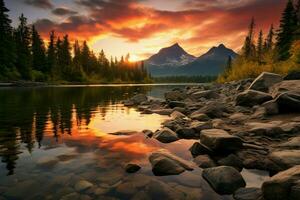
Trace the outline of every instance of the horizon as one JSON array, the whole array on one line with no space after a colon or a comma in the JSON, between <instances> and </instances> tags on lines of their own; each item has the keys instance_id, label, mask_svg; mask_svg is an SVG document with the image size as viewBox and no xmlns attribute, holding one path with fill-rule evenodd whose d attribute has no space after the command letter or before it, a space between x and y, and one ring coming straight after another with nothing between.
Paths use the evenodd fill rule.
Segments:
<instances>
[{"instance_id":1,"label":"horizon","mask_svg":"<svg viewBox=\"0 0 300 200\"><path fill-rule=\"evenodd\" d=\"M69 0L65 1L51 0L24 0L20 1L14 0L11 1L5 0L6 5L10 10L10 16L13 20L14 28L18 23L18 16L22 13L28 18L28 22L36 25L43 38L47 40L49 33L53 28L59 35L68 34L72 40L77 39L81 41L86 40L93 51L98 53L103 49L108 57L115 56L119 58L123 55L130 53L132 62L146 59L155 54L161 49L171 46L177 43L188 53L197 57L203 54L213 47L222 44L236 52L240 50L247 32L249 21L255 15L257 32L261 29L266 33L272 23L277 28L281 14L286 2L279 0L246 0L224 1L215 0L211 1L197 0L178 0L172 1L168 0L163 2L156 0L127 0L120 2L116 0L110 0L106 1L98 0Z\"/></svg>"}]
</instances>

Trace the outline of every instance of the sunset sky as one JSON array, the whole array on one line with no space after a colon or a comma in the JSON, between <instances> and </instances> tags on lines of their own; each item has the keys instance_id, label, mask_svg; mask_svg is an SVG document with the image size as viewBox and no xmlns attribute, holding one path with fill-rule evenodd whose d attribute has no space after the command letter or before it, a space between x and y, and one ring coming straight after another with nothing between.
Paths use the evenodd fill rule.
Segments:
<instances>
[{"instance_id":1,"label":"sunset sky","mask_svg":"<svg viewBox=\"0 0 300 200\"><path fill-rule=\"evenodd\" d=\"M92 49L98 53L102 48L108 55L119 56L129 53L132 55L132 59L144 59L155 53L163 47L169 46L177 42L186 50L197 57L206 51L211 47L223 43L228 47L237 51L241 48L244 38L247 33L247 27L252 16L256 18L257 30L261 28L266 32L272 22L277 27L283 9L287 0L63 0L5 0L6 6L11 10L10 16L13 20L13 25L16 26L18 17L22 12L28 18L30 23L35 23L42 34L44 38L48 38L49 31L53 29L59 34L68 33L71 39L87 40Z\"/></svg>"}]
</instances>

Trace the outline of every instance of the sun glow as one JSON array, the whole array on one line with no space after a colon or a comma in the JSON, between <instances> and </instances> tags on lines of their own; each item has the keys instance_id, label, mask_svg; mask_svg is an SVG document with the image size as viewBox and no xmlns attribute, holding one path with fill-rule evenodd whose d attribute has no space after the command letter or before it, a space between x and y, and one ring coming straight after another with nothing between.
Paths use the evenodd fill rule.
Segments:
<instances>
[{"instance_id":1,"label":"sun glow","mask_svg":"<svg viewBox=\"0 0 300 200\"><path fill-rule=\"evenodd\" d=\"M132 62L136 62L141 60L141 58L136 55L132 54L134 55L130 55L129 61Z\"/></svg>"}]
</instances>

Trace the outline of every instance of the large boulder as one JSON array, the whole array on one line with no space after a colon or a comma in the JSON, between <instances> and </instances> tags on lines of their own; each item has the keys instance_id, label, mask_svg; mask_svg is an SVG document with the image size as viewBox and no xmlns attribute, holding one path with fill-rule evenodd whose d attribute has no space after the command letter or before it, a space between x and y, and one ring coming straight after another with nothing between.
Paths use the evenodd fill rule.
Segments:
<instances>
[{"instance_id":1,"label":"large boulder","mask_svg":"<svg viewBox=\"0 0 300 200\"><path fill-rule=\"evenodd\" d=\"M219 160L218 159L218 164L224 166L230 166L235 168L240 171L242 170L243 166L243 162L239 157L234 154L230 154L230 155L226 157Z\"/></svg>"},{"instance_id":2,"label":"large boulder","mask_svg":"<svg viewBox=\"0 0 300 200\"><path fill-rule=\"evenodd\" d=\"M174 155L166 151L161 150L151 154L149 157L149 160L152 166L152 170L154 174L158 176L171 175L176 175L181 173L185 171L185 170L189 170L189 171L193 170L193 165L192 163Z\"/></svg>"},{"instance_id":3,"label":"large boulder","mask_svg":"<svg viewBox=\"0 0 300 200\"><path fill-rule=\"evenodd\" d=\"M248 132L249 132L256 135L263 136L263 135L268 136L280 136L281 133L283 133L283 131L281 127L280 127L282 122L280 121L273 121L265 123L259 122L254 122L246 123L246 125Z\"/></svg>"},{"instance_id":4,"label":"large boulder","mask_svg":"<svg viewBox=\"0 0 300 200\"><path fill-rule=\"evenodd\" d=\"M283 93L288 92L294 92L299 93L300 89L300 80L290 80L286 81L283 81L274 85L270 90L270 94L271 93L273 97L276 97Z\"/></svg>"},{"instance_id":5,"label":"large boulder","mask_svg":"<svg viewBox=\"0 0 300 200\"><path fill-rule=\"evenodd\" d=\"M208 99L217 98L219 97L219 93L218 95L215 91L211 90L205 90L203 91L199 91L192 94L191 97L194 99L199 99L204 98Z\"/></svg>"},{"instance_id":6,"label":"large boulder","mask_svg":"<svg viewBox=\"0 0 300 200\"><path fill-rule=\"evenodd\" d=\"M191 149L189 149L192 155L194 156L206 154L211 154L213 153L212 150L207 147L201 143L197 142L196 142L189 148Z\"/></svg>"},{"instance_id":7,"label":"large boulder","mask_svg":"<svg viewBox=\"0 0 300 200\"><path fill-rule=\"evenodd\" d=\"M179 140L179 139L176 133L170 129L166 127L161 130L155 132L153 137L163 143L169 143Z\"/></svg>"},{"instance_id":8,"label":"large boulder","mask_svg":"<svg viewBox=\"0 0 300 200\"><path fill-rule=\"evenodd\" d=\"M255 105L259 105L265 102L269 101L273 99L271 95L267 93L262 92L253 90L247 90L243 92L238 94L238 95L236 98L236 105L243 106L247 106L251 107Z\"/></svg>"},{"instance_id":9,"label":"large boulder","mask_svg":"<svg viewBox=\"0 0 300 200\"><path fill-rule=\"evenodd\" d=\"M222 153L234 151L242 148L243 147L242 140L238 137L231 135L227 132L221 129L207 129L201 131L200 140L202 144L203 144L214 151Z\"/></svg>"},{"instance_id":10,"label":"large boulder","mask_svg":"<svg viewBox=\"0 0 300 200\"><path fill-rule=\"evenodd\" d=\"M188 139L199 139L200 135L200 133L195 131L193 128L178 128L176 131L177 134L179 138Z\"/></svg>"},{"instance_id":11,"label":"large boulder","mask_svg":"<svg viewBox=\"0 0 300 200\"><path fill-rule=\"evenodd\" d=\"M295 200L293 197L292 187L298 183L296 182L300 180L300 165L297 165L285 171L283 171L270 178L270 179L264 182L262 186L263 196L265 200Z\"/></svg>"},{"instance_id":12,"label":"large boulder","mask_svg":"<svg viewBox=\"0 0 300 200\"><path fill-rule=\"evenodd\" d=\"M130 99L135 105L142 104L140 103L144 102L148 100L148 97L144 94L138 94L134 96Z\"/></svg>"},{"instance_id":13,"label":"large boulder","mask_svg":"<svg viewBox=\"0 0 300 200\"><path fill-rule=\"evenodd\" d=\"M278 106L279 112L284 113L291 113L300 112L300 93L292 92L292 91L290 92L286 92L281 94L277 97L275 101L277 102Z\"/></svg>"},{"instance_id":14,"label":"large boulder","mask_svg":"<svg viewBox=\"0 0 300 200\"><path fill-rule=\"evenodd\" d=\"M217 166L215 162L207 155L200 155L194 158L194 162L201 168L208 168L215 167Z\"/></svg>"},{"instance_id":15,"label":"large boulder","mask_svg":"<svg viewBox=\"0 0 300 200\"><path fill-rule=\"evenodd\" d=\"M186 98L186 94L183 92L179 90L174 90L176 91L172 91L165 93L165 99L168 101L181 101L185 99Z\"/></svg>"},{"instance_id":16,"label":"large boulder","mask_svg":"<svg viewBox=\"0 0 300 200\"><path fill-rule=\"evenodd\" d=\"M249 88L249 89L254 90L265 92L268 92L270 87L279 82L283 81L283 77L277 74L267 72L263 72L253 81Z\"/></svg>"},{"instance_id":17,"label":"large boulder","mask_svg":"<svg viewBox=\"0 0 300 200\"><path fill-rule=\"evenodd\" d=\"M278 151L272 152L269 156L270 160L271 160L274 162L283 169L287 169L296 165L300 165L300 150L280 150L282 151Z\"/></svg>"},{"instance_id":18,"label":"large boulder","mask_svg":"<svg viewBox=\"0 0 300 200\"><path fill-rule=\"evenodd\" d=\"M217 193L222 194L231 194L235 192L238 189L246 186L246 184L242 176L241 175L235 168L227 166L218 166L220 167L216 167L204 169L202 175L204 179L208 181L208 182Z\"/></svg>"},{"instance_id":19,"label":"large boulder","mask_svg":"<svg viewBox=\"0 0 300 200\"><path fill-rule=\"evenodd\" d=\"M199 113L203 113L207 115L208 117L213 118L218 118L223 116L224 114L224 112L228 112L229 109L227 104L225 104L214 102L212 102L204 106L197 111L195 112ZM196 113L192 113L192 115L194 114Z\"/></svg>"}]
</instances>

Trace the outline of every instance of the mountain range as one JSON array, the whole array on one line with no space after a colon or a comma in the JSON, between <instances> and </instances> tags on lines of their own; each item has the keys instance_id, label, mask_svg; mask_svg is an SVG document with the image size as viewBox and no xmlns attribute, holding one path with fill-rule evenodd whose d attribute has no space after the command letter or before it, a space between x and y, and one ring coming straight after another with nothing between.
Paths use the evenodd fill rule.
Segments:
<instances>
[{"instance_id":1,"label":"mountain range","mask_svg":"<svg viewBox=\"0 0 300 200\"><path fill-rule=\"evenodd\" d=\"M156 77L165 76L185 76L206 75L215 76L223 72L224 68L226 65L229 56L234 59L238 55L233 50L226 47L222 44L216 47L212 47L209 51L199 57L196 57L188 53L177 43L171 46L162 49L156 54L152 55L149 59L145 60L145 65L152 76Z\"/></svg>"}]
</instances>

